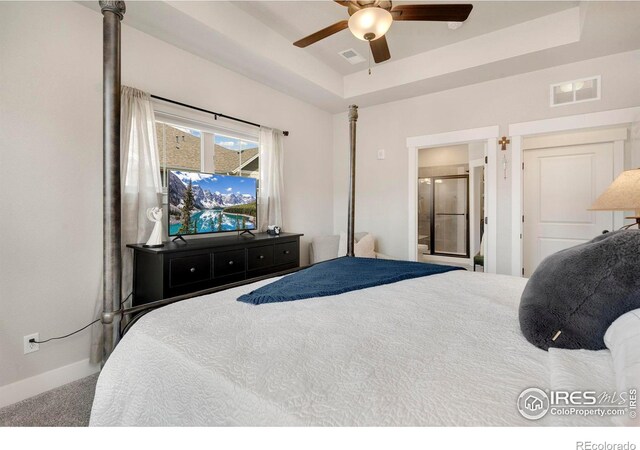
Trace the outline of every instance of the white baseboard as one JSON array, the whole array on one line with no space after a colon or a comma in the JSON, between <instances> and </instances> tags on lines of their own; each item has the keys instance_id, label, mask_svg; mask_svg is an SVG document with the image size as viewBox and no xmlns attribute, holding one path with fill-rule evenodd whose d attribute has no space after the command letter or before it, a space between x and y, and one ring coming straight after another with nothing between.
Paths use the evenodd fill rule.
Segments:
<instances>
[{"instance_id":1,"label":"white baseboard","mask_svg":"<svg viewBox=\"0 0 640 450\"><path fill-rule=\"evenodd\" d=\"M0 387L0 408L6 406L10 405L55 388L99 372L100 368L100 364L91 364L88 358L83 360L22 380Z\"/></svg>"}]
</instances>

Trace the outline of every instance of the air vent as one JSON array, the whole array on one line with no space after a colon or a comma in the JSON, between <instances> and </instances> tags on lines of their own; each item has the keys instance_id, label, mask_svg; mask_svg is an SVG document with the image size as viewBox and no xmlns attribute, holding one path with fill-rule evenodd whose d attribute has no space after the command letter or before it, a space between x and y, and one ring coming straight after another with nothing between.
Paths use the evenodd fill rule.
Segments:
<instances>
[{"instance_id":1,"label":"air vent","mask_svg":"<svg viewBox=\"0 0 640 450\"><path fill-rule=\"evenodd\" d=\"M343 51L339 52L339 56L340 55L344 58L350 63L354 65L365 61L367 60L363 57L353 49L348 49Z\"/></svg>"},{"instance_id":2,"label":"air vent","mask_svg":"<svg viewBox=\"0 0 640 450\"><path fill-rule=\"evenodd\" d=\"M598 100L601 98L601 76L597 76L554 84L550 86L550 103L551 107L578 103L589 101Z\"/></svg>"}]
</instances>

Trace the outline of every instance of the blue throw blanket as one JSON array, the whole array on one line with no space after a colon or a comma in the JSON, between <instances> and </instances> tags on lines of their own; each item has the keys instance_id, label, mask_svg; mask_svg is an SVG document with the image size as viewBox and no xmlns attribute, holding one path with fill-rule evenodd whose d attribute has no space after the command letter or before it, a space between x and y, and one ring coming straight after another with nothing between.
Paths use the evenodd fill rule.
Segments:
<instances>
[{"instance_id":1,"label":"blue throw blanket","mask_svg":"<svg viewBox=\"0 0 640 450\"><path fill-rule=\"evenodd\" d=\"M258 304L289 301L310 298L335 295L351 291L397 282L402 280L432 275L457 270L465 270L460 267L413 262L351 257L344 257L317 264L276 281L239 297L238 301L259 305Z\"/></svg>"}]
</instances>

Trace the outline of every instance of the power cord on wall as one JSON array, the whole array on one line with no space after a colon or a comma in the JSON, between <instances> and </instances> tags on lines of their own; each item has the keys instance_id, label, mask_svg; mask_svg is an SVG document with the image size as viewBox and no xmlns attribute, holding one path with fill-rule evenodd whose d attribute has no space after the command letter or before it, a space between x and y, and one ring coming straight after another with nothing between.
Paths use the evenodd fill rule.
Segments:
<instances>
[{"instance_id":1,"label":"power cord on wall","mask_svg":"<svg viewBox=\"0 0 640 450\"><path fill-rule=\"evenodd\" d=\"M29 339L30 344L31 343L42 344L48 342L52 340L63 339L71 336L82 331L92 325L100 321L102 319L97 319L80 329L69 334L63 336L51 338L43 341L37 341L33 338Z\"/></svg>"},{"instance_id":2,"label":"power cord on wall","mask_svg":"<svg viewBox=\"0 0 640 450\"><path fill-rule=\"evenodd\" d=\"M41 344L46 343L53 340L57 340L66 338L76 334L84 330L97 322L101 321L101 319L97 319L92 322L81 328L73 332L63 336L55 337L47 339L48 340L38 341L33 338L29 339L29 343ZM131 297L132 293L131 293L120 303L120 307Z\"/></svg>"}]
</instances>

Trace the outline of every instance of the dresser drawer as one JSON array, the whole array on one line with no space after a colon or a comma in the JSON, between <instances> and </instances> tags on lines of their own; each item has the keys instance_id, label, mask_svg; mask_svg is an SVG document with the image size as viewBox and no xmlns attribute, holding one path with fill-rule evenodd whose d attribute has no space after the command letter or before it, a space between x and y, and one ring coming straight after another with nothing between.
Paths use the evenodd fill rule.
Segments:
<instances>
[{"instance_id":1,"label":"dresser drawer","mask_svg":"<svg viewBox=\"0 0 640 450\"><path fill-rule=\"evenodd\" d=\"M288 242L286 243L279 243L274 245L274 265L280 265L299 261L298 252L298 242Z\"/></svg>"},{"instance_id":2,"label":"dresser drawer","mask_svg":"<svg viewBox=\"0 0 640 450\"><path fill-rule=\"evenodd\" d=\"M211 274L211 268L210 253L202 254L181 257L177 257L169 259L169 286L172 287L204 281L209 279Z\"/></svg>"},{"instance_id":3,"label":"dresser drawer","mask_svg":"<svg viewBox=\"0 0 640 450\"><path fill-rule=\"evenodd\" d=\"M271 266L273 265L274 255L273 256L274 249L274 245L265 246L249 248L247 252L248 264L248 270L252 270Z\"/></svg>"},{"instance_id":4,"label":"dresser drawer","mask_svg":"<svg viewBox=\"0 0 640 450\"><path fill-rule=\"evenodd\" d=\"M220 252L216 252L213 257L214 263L214 268L213 277L221 277L245 271L245 249L239 250Z\"/></svg>"}]
</instances>

